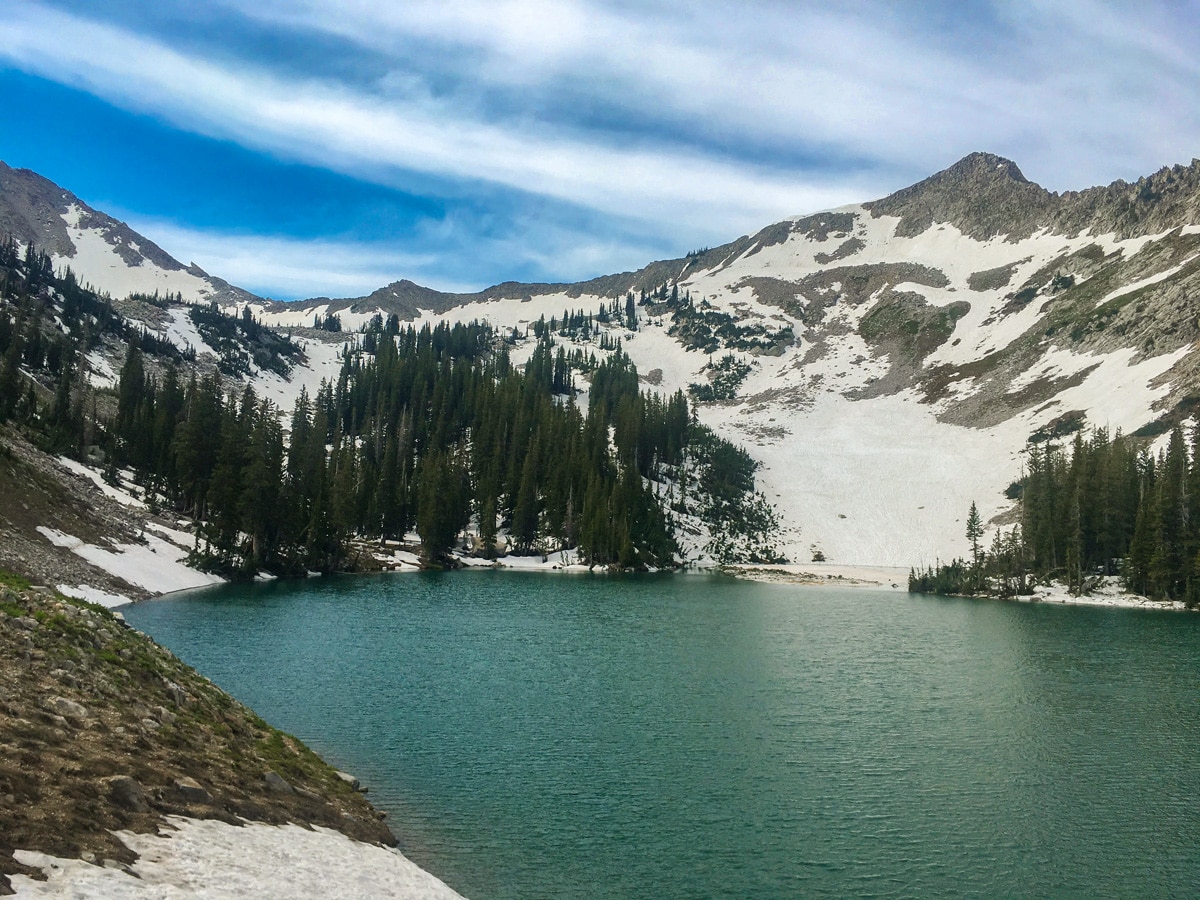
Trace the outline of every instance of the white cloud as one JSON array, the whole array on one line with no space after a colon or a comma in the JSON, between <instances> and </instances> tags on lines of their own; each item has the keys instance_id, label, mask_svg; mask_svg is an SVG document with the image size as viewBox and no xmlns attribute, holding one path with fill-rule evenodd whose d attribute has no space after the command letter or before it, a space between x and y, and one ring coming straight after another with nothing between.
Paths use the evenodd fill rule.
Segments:
<instances>
[{"instance_id":1,"label":"white cloud","mask_svg":"<svg viewBox=\"0 0 1200 900\"><path fill-rule=\"evenodd\" d=\"M406 279L446 292L473 293L495 283L494 272L516 266L535 271L563 272L565 279L583 280L594 275L640 267L653 257L650 244L580 233L551 223L530 222L505 237L482 239L451 221L433 223L401 250L393 243L366 243L356 240L304 239L278 235L259 235L194 228L176 222L117 211L133 229L150 237L171 255L252 292L285 300L325 296L337 298L363 296L391 282Z\"/></svg>"},{"instance_id":2,"label":"white cloud","mask_svg":"<svg viewBox=\"0 0 1200 900\"><path fill-rule=\"evenodd\" d=\"M1163 164L1190 159L1200 142L1200 122L1190 108L1200 89L1200 16L1163 1L1130 6L1090 0L1005 1L939 8L865 0L850 5L756 0L694 4L592 0L406 0L212 0L234 38L212 46L190 33L186 51L169 44L170 14L161 17L158 38L76 16L27 0L10 0L0 38L0 62L79 88L126 109L156 116L182 129L446 202L450 216L402 253L354 254L349 243L330 242L328 266L294 240L241 254L245 238L208 237L214 262L197 261L224 277L289 293L359 293L383 273L481 287L497 272L528 271L566 278L637 266L666 246L716 244L789 215L881 196L978 149L1010 155L1033 180L1060 191L1146 174ZM296 76L306 48L331 46L363 66L324 66L322 76ZM241 50L236 37L245 16L278 37L278 55ZM485 187L493 225L453 220L455 201ZM541 196L572 205L570 211L534 199Z\"/></svg>"},{"instance_id":3,"label":"white cloud","mask_svg":"<svg viewBox=\"0 0 1200 900\"><path fill-rule=\"evenodd\" d=\"M335 34L383 54L403 55L426 41L436 49L422 65L439 73L439 59L471 74L463 81L509 92L508 101L519 104L522 93L544 91L549 97L576 83L585 83L589 99L646 119L678 125L696 144L732 136L752 148L781 155L797 144L816 154L857 160L881 179L924 175L974 149L1005 153L1054 189L1078 188L1147 172L1168 161L1187 161L1200 138L1200 125L1187 106L1200 88L1197 17L1170 3L1109 4L1088 0L1001 1L963 8L961 28L947 31L929 6L870 2L847 4L779 3L767 0L679 5L667 2L620 5L594 0L411 1L400 5L358 0L224 0L227 4L263 21Z\"/></svg>"},{"instance_id":4,"label":"white cloud","mask_svg":"<svg viewBox=\"0 0 1200 900\"><path fill-rule=\"evenodd\" d=\"M749 228L789 213L809 211L848 201L856 194L844 184L827 186L777 170L709 157L686 147L628 146L580 138L548 123L526 122L515 128L463 114L461 108L425 97L410 99L380 96L327 81L289 81L251 64L222 65L175 51L158 41L20 1L0 35L0 55L37 74L81 87L117 104L163 117L183 128L395 185L410 185L413 171L456 180L481 180L574 203L614 215L639 217L664 223L684 217Z\"/></svg>"}]
</instances>

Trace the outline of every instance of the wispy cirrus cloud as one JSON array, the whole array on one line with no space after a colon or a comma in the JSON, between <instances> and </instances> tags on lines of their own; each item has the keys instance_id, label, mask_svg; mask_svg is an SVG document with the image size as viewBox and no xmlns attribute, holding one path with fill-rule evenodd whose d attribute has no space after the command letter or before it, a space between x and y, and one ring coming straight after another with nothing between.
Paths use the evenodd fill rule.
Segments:
<instances>
[{"instance_id":1,"label":"wispy cirrus cloud","mask_svg":"<svg viewBox=\"0 0 1200 900\"><path fill-rule=\"evenodd\" d=\"M220 64L178 52L162 42L21 1L0 37L0 54L23 67L95 93L108 101L166 118L176 125L310 163L318 163L399 187L411 188L418 175L433 176L452 194L449 183L488 182L594 209L606 215L659 220L723 215L740 222L763 222L781 208L808 209L844 202L852 196L845 186L825 186L770 166L741 164L681 147L668 148L581 139L550 124L527 121L520 126L492 122L428 94L401 97L321 80L286 80L250 62Z\"/></svg>"},{"instance_id":2,"label":"wispy cirrus cloud","mask_svg":"<svg viewBox=\"0 0 1200 900\"><path fill-rule=\"evenodd\" d=\"M1091 0L965 0L962 4L825 3L766 0L681 4L672 0L515 0L388 3L356 0L215 0L200 7L173 0L11 0L0 36L0 64L88 93L107 104L276 159L339 172L387 191L435 201L436 211L413 209L402 252L391 252L385 234L363 255L335 233L326 239L344 252L304 253L315 226L300 239L256 226L261 248L297 262L273 267L258 253L260 277L242 279L286 296L303 280L319 293L335 293L388 271L449 287L511 279L578 279L728 239L786 216L883 195L980 148L1010 156L1034 179L1059 190L1133 177L1193 156L1200 130L1190 99L1200 93L1200 12L1165 0L1132 6ZM178 236L204 242L234 270L253 274L254 261L233 252L247 231L234 220L224 232L188 223L186 210L154 209L149 191L141 214L174 223Z\"/></svg>"},{"instance_id":3,"label":"wispy cirrus cloud","mask_svg":"<svg viewBox=\"0 0 1200 900\"><path fill-rule=\"evenodd\" d=\"M547 115L586 131L601 132L635 123L638 134L657 133L668 122L675 137L691 146L772 159L797 172L818 172L833 184L853 173L873 173L876 181L928 172L974 149L1009 153L1055 188L1078 188L1173 161L1200 139L1200 122L1184 109L1200 84L1195 47L1200 36L1200 13L1177 3L1114 4L1089 0L966 2L941 9L926 4L721 2L682 6L670 1L630 5L591 0L438 3L421 0L390 8L365 0L265 0L251 4L222 0L230 9L274 25L334 34L422 73L416 83L433 84L494 116Z\"/></svg>"}]
</instances>

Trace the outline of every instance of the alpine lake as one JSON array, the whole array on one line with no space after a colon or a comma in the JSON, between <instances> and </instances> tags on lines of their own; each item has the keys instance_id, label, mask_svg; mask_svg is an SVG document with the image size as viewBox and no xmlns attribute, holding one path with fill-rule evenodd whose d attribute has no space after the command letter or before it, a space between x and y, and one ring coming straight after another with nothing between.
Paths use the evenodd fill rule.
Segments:
<instances>
[{"instance_id":1,"label":"alpine lake","mask_svg":"<svg viewBox=\"0 0 1200 900\"><path fill-rule=\"evenodd\" d=\"M1200 615L939 598L884 591L754 583L715 575L575 575L490 571L341 577L208 589L124 607L126 618L263 716L369 786L371 800L386 813L406 855L470 898L928 897L933 895L1138 897L1188 896L1200 891Z\"/></svg>"}]
</instances>

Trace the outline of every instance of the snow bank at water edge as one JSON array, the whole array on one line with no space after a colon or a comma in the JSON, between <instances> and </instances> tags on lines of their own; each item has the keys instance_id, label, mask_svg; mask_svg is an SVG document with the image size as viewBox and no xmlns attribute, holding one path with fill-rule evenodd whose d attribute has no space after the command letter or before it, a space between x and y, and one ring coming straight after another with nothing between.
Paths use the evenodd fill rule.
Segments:
<instances>
[{"instance_id":1,"label":"snow bank at water edge","mask_svg":"<svg viewBox=\"0 0 1200 900\"><path fill-rule=\"evenodd\" d=\"M67 549L96 567L129 583L158 594L222 583L224 579L188 567L184 561L188 553L187 549L154 534L143 533L144 544L115 544L112 550L86 543L81 539L52 528L38 526L36 530L54 546ZM94 598L78 593L82 588L60 588L63 592L89 600Z\"/></svg>"},{"instance_id":2,"label":"snow bank at water edge","mask_svg":"<svg viewBox=\"0 0 1200 900\"><path fill-rule=\"evenodd\" d=\"M1173 611L1184 611L1188 609L1182 601L1156 600L1123 591L1118 577L1105 577L1100 584L1086 594L1078 596L1071 594L1065 584L1056 582L1050 585L1036 585L1033 596L1023 596L1015 598L1023 602L1041 602L1068 605L1095 606Z\"/></svg>"},{"instance_id":3,"label":"snow bank at water edge","mask_svg":"<svg viewBox=\"0 0 1200 900\"><path fill-rule=\"evenodd\" d=\"M126 870L17 849L13 856L21 863L41 869L48 877L44 883L22 875L11 876L16 897L87 897L96 900L174 900L178 898L242 898L333 897L372 900L389 896L414 900L451 900L461 895L393 849L354 841L338 832L315 825L311 830L291 823L280 827L251 822L237 826L218 821L171 816L167 820L172 829L160 835L117 832L117 837L141 857Z\"/></svg>"},{"instance_id":4,"label":"snow bank at water edge","mask_svg":"<svg viewBox=\"0 0 1200 900\"><path fill-rule=\"evenodd\" d=\"M829 587L848 587L894 591L907 591L909 570L901 567L856 565L843 565L827 563L809 563L805 564L759 565L726 565L719 568L721 572L732 576L760 582Z\"/></svg>"}]
</instances>

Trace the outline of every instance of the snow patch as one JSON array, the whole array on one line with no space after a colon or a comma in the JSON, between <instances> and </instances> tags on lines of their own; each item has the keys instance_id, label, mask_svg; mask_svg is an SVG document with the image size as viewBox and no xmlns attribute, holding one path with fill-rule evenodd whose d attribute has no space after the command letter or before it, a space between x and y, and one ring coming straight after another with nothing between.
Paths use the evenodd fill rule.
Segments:
<instances>
[{"instance_id":1,"label":"snow patch","mask_svg":"<svg viewBox=\"0 0 1200 900\"><path fill-rule=\"evenodd\" d=\"M87 364L87 375L89 383L96 388L115 388L118 383L118 375L109 362L102 354L96 351L92 351L85 356Z\"/></svg>"},{"instance_id":2,"label":"snow patch","mask_svg":"<svg viewBox=\"0 0 1200 900\"><path fill-rule=\"evenodd\" d=\"M126 871L19 849L13 855L23 864L41 869L48 876L44 883L23 875L11 876L17 897L40 898L85 897L103 900L182 900L186 898L242 898L246 900L275 900L282 897L334 897L367 900L384 897L402 897L414 900L451 900L461 895L393 849L353 841L341 833L315 825L310 829L294 824L275 826L256 823L233 825L219 821L170 816L163 834L114 833L140 857Z\"/></svg>"},{"instance_id":3,"label":"snow patch","mask_svg":"<svg viewBox=\"0 0 1200 900\"><path fill-rule=\"evenodd\" d=\"M112 593L87 585L58 585L57 590L63 595L103 606L110 609L132 603L132 599L121 594Z\"/></svg>"},{"instance_id":4,"label":"snow patch","mask_svg":"<svg viewBox=\"0 0 1200 900\"><path fill-rule=\"evenodd\" d=\"M315 339L298 341L306 357L306 362L294 364L289 377L285 378L273 372L260 372L255 378L253 383L256 393L261 397L271 400L284 414L285 426L302 387L306 390L310 401L314 400L322 380L327 379L335 384L342 364L342 355L350 336L342 340L324 341Z\"/></svg>"},{"instance_id":5,"label":"snow patch","mask_svg":"<svg viewBox=\"0 0 1200 900\"><path fill-rule=\"evenodd\" d=\"M1186 606L1182 601L1153 600L1143 596L1126 592L1122 586L1119 577L1110 576L1102 578L1099 585L1091 589L1088 593L1076 596L1070 593L1066 585L1059 582L1035 586L1033 596L1020 596L1015 599L1025 602L1042 602L1069 605L1097 606L1129 609L1129 608L1172 611L1186 611Z\"/></svg>"},{"instance_id":6,"label":"snow patch","mask_svg":"<svg viewBox=\"0 0 1200 900\"><path fill-rule=\"evenodd\" d=\"M112 550L85 543L79 538L45 526L38 526L36 530L56 547L68 549L92 565L120 579L153 593L165 593L223 583L220 577L191 569L183 562L189 552L185 549L152 534L144 534L145 544L115 544Z\"/></svg>"},{"instance_id":7,"label":"snow patch","mask_svg":"<svg viewBox=\"0 0 1200 900\"><path fill-rule=\"evenodd\" d=\"M110 484L103 479L98 471L79 462L64 456L58 456L55 460L66 469L91 481L108 497L126 506L141 508L145 508L145 504L138 498L129 492Z\"/></svg>"},{"instance_id":8,"label":"snow patch","mask_svg":"<svg viewBox=\"0 0 1200 900\"><path fill-rule=\"evenodd\" d=\"M192 303L207 302L214 289L206 280L184 269L172 270L163 269L144 258L138 266L131 266L122 258L100 229L78 227L82 210L73 203L63 217L70 239L76 250L74 257L62 256L52 258L56 267L69 266L82 284L89 284L96 289L119 299L134 293L182 295L185 302Z\"/></svg>"},{"instance_id":9,"label":"snow patch","mask_svg":"<svg viewBox=\"0 0 1200 900\"><path fill-rule=\"evenodd\" d=\"M198 353L209 349L191 318L187 309L174 307L168 310L170 321L165 330L161 334L182 350L193 349Z\"/></svg>"}]
</instances>

